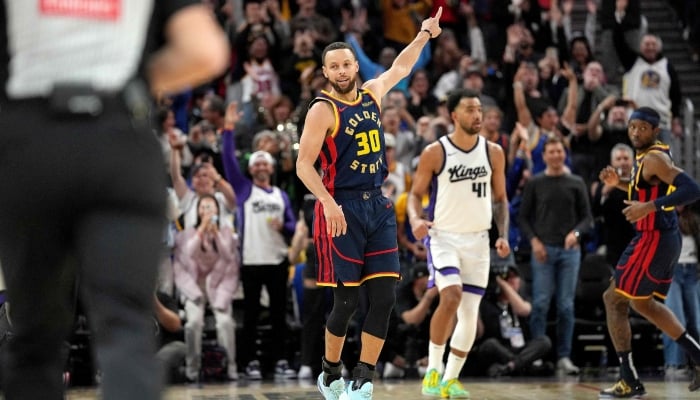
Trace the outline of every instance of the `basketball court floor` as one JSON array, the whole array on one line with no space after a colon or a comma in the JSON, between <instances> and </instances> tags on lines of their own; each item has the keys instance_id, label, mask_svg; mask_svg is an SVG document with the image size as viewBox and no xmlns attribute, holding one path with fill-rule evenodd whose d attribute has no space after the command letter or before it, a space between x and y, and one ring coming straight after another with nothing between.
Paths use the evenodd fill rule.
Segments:
<instances>
[{"instance_id":1,"label":"basketball court floor","mask_svg":"<svg viewBox=\"0 0 700 400\"><path fill-rule=\"evenodd\" d=\"M586 381L582 378L571 377L561 378L538 378L534 379L516 378L482 379L478 380L462 379L464 386L470 391L472 400L572 400L597 399L600 388L609 386L613 383L614 375L605 380ZM162 397L167 400L323 400L313 382L283 381L267 381L250 383L243 380L239 382L223 384L183 385L169 386ZM691 393L687 391L687 380L665 380L661 377L643 378L647 393L644 399L651 400L669 400L700 399L700 392ZM389 380L375 382L373 400L428 400L432 398L420 395L420 380ZM100 398L95 389L71 389L66 398L70 400L90 400Z\"/></svg>"}]
</instances>

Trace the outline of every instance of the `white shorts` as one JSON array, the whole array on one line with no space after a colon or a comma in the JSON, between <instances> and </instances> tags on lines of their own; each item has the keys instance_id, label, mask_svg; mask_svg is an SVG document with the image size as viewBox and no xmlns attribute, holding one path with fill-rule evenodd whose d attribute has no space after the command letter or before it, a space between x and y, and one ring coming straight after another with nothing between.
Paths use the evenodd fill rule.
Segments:
<instances>
[{"instance_id":1,"label":"white shorts","mask_svg":"<svg viewBox=\"0 0 700 400\"><path fill-rule=\"evenodd\" d=\"M488 283L490 267L490 259L489 236L488 231L468 233L458 233L448 232L431 229L429 233L428 245L429 253L428 261L432 282L441 290L445 287L453 285L465 285L485 289Z\"/></svg>"}]
</instances>

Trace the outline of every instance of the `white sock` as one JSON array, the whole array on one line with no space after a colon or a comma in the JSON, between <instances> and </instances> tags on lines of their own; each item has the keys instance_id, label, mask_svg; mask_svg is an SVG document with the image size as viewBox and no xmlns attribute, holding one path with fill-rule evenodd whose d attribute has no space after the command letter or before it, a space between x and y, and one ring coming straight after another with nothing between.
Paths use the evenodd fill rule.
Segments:
<instances>
[{"instance_id":1,"label":"white sock","mask_svg":"<svg viewBox=\"0 0 700 400\"><path fill-rule=\"evenodd\" d=\"M441 381L445 382L451 379L458 378L462 368L466 360L466 357L459 357L452 352L450 352L448 356L447 363L443 377Z\"/></svg>"},{"instance_id":2,"label":"white sock","mask_svg":"<svg viewBox=\"0 0 700 400\"><path fill-rule=\"evenodd\" d=\"M435 369L441 373L443 369L443 360L445 348L445 345L440 345L433 343L435 342L430 341L429 345L428 366L428 370Z\"/></svg>"}]
</instances>

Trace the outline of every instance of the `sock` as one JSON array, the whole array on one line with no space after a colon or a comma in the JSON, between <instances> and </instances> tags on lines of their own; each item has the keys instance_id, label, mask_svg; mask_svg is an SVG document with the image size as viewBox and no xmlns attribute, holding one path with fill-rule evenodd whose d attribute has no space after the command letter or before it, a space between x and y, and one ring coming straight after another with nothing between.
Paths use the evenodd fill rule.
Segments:
<instances>
[{"instance_id":1,"label":"sock","mask_svg":"<svg viewBox=\"0 0 700 400\"><path fill-rule=\"evenodd\" d=\"M341 378L342 368L342 361L336 362L329 362L323 355L322 360L322 367L324 374L324 385L329 386L331 382Z\"/></svg>"},{"instance_id":2,"label":"sock","mask_svg":"<svg viewBox=\"0 0 700 400\"><path fill-rule=\"evenodd\" d=\"M446 382L451 379L458 378L462 368L466 360L466 357L459 357L453 353L451 351L448 356L447 362L444 374L441 382Z\"/></svg>"},{"instance_id":3,"label":"sock","mask_svg":"<svg viewBox=\"0 0 700 400\"><path fill-rule=\"evenodd\" d=\"M352 389L357 390L361 388L364 384L368 382L372 382L372 377L374 376L375 366L364 362L360 361L353 370L353 380Z\"/></svg>"},{"instance_id":4,"label":"sock","mask_svg":"<svg viewBox=\"0 0 700 400\"><path fill-rule=\"evenodd\" d=\"M700 344L691 336L690 336L686 330L676 341L683 349L686 353L691 359L695 365L700 365Z\"/></svg>"},{"instance_id":5,"label":"sock","mask_svg":"<svg viewBox=\"0 0 700 400\"><path fill-rule=\"evenodd\" d=\"M620 372L621 378L629 384L638 381L639 378L635 367L633 361L632 352L630 351L617 352L617 353L620 364Z\"/></svg>"},{"instance_id":6,"label":"sock","mask_svg":"<svg viewBox=\"0 0 700 400\"><path fill-rule=\"evenodd\" d=\"M445 348L445 345L438 345L431 341L430 341L429 345L428 366L427 365L428 370L434 369L441 373L443 372L443 360Z\"/></svg>"}]
</instances>

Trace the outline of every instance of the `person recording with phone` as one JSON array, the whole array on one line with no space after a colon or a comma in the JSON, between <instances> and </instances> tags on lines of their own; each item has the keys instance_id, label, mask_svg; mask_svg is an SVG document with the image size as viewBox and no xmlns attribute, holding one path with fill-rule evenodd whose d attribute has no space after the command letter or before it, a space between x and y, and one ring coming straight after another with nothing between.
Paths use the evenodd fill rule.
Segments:
<instances>
[{"instance_id":1,"label":"person recording with phone","mask_svg":"<svg viewBox=\"0 0 700 400\"><path fill-rule=\"evenodd\" d=\"M529 332L526 321L532 310L532 306L530 302L522 297L519 292L521 285L520 271L514 264L503 267L498 267L498 272L492 268L486 295L480 305L479 324L483 326L483 332L480 343L476 347L475 358L482 367L486 367L487 374L491 377L514 375L526 375L534 373L533 362L546 356L552 345L551 340L545 335L530 340ZM553 370L553 366L549 365L549 370Z\"/></svg>"},{"instance_id":2,"label":"person recording with phone","mask_svg":"<svg viewBox=\"0 0 700 400\"><path fill-rule=\"evenodd\" d=\"M239 268L238 241L231 227L219 223L219 211L217 199L212 195L205 194L200 196L197 205L197 221L195 225L180 232L176 239L174 270L174 277L176 285L185 298L186 323L185 328L185 342L187 347L186 364L186 378L191 381L197 380L201 365L202 333L204 325L205 305L209 302L216 321L217 341L219 345L226 349L228 361L228 378L234 380L238 378L236 360L235 323L232 317L232 300L239 284Z\"/></svg>"}]
</instances>

